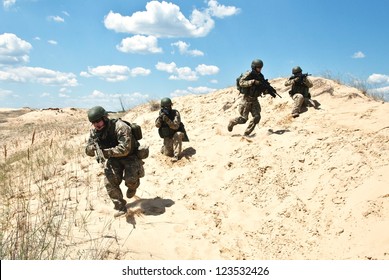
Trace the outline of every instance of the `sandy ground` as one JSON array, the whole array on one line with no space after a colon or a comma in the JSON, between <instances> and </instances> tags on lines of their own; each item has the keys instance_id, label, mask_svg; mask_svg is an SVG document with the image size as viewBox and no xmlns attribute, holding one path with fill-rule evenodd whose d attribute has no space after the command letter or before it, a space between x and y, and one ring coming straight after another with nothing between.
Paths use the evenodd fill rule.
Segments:
<instances>
[{"instance_id":1,"label":"sandy ground","mask_svg":"<svg viewBox=\"0 0 389 280\"><path fill-rule=\"evenodd\" d=\"M80 149L80 157L66 162L44 184L60 187L77 210L75 216L64 218L77 221L87 216L89 221L82 226L87 229L88 235L76 224L67 241L74 252L72 258L76 259L79 252L93 246L110 244L106 259L180 260L237 260L272 259L283 260L300 259L304 260L329 259L389 259L389 104L366 97L357 90L325 79L313 77L314 86L311 91L313 97L320 105L318 109L309 107L296 119L291 118L292 101L283 85L285 78L270 81L282 97L273 99L269 96L260 99L262 110L260 123L250 137L242 137L246 125L237 125L231 133L226 130L230 118L237 116L237 106L240 98L235 88L229 88L204 95L183 96L173 99L175 109L179 110L191 142L184 142L182 159L174 164L159 153L162 142L153 123L159 112L150 110L150 103L133 109L121 118L141 124L144 136L140 143L150 146L150 156L144 162L145 174L137 193L140 199L128 201L129 215L114 219L112 205L103 186L103 173L96 161L82 154L89 128L85 111L77 109L36 110L18 115L8 110L0 110L0 122L16 125L31 124L36 130L36 142L48 136L47 121L64 120L75 122L74 128L66 132L74 148ZM12 130L3 129L1 142L8 143L9 154L16 146L23 147L22 139L15 146L11 140ZM52 130L50 137L61 137L65 131ZM63 194L57 199L64 200Z\"/></svg>"}]
</instances>

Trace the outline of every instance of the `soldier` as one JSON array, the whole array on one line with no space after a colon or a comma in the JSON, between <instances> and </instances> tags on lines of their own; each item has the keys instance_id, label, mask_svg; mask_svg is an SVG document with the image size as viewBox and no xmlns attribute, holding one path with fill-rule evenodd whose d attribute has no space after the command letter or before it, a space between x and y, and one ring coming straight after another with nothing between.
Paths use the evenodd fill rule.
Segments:
<instances>
[{"instance_id":1,"label":"soldier","mask_svg":"<svg viewBox=\"0 0 389 280\"><path fill-rule=\"evenodd\" d=\"M290 92L289 90L289 94L294 101L292 112L292 117L297 118L300 113L302 105L305 103L305 105L311 105L316 108L315 103L311 100L311 96L309 92L309 88L313 86L312 82L308 78L308 74L302 74L302 70L300 66L297 66L292 69L292 76L285 82L285 86L292 86Z\"/></svg>"},{"instance_id":2,"label":"soldier","mask_svg":"<svg viewBox=\"0 0 389 280\"><path fill-rule=\"evenodd\" d=\"M250 112L253 117L244 133L245 136L249 136L259 122L261 118L260 111L261 113L261 108L259 103L258 98L262 94L269 94L273 97L276 97L275 93L267 88L270 86L271 87L265 79L261 71L263 67L263 62L259 59L254 59L251 64L251 70L242 75L238 82L241 89L241 93L243 93L243 97L239 106L239 112L240 116L235 118L231 119L228 125L228 131L232 131L234 126L238 124L246 124Z\"/></svg>"},{"instance_id":3,"label":"soldier","mask_svg":"<svg viewBox=\"0 0 389 280\"><path fill-rule=\"evenodd\" d=\"M189 141L183 124L179 113L177 110L172 109L172 102L170 98L162 98L161 101L161 109L158 117L155 121L155 125L158 129L158 132L161 138L163 138L163 145L161 149L161 153L169 157L172 157L172 162L175 162L179 160L181 155L182 149L182 141Z\"/></svg>"},{"instance_id":4,"label":"soldier","mask_svg":"<svg viewBox=\"0 0 389 280\"><path fill-rule=\"evenodd\" d=\"M100 147L104 156L107 160L104 170L105 174L104 183L108 194L114 205L114 209L119 211L115 215L115 217L126 213L126 201L120 188L120 185L123 179L127 187L126 198L131 198L135 196L136 191L140 184L140 178L144 176L143 161L137 155L139 143L135 138L132 130L130 126L120 119L109 119L106 110L100 106L92 107L88 112L88 120L92 123L93 127L90 132L90 136L85 151L88 156L94 156L97 149L95 143Z\"/></svg>"}]
</instances>

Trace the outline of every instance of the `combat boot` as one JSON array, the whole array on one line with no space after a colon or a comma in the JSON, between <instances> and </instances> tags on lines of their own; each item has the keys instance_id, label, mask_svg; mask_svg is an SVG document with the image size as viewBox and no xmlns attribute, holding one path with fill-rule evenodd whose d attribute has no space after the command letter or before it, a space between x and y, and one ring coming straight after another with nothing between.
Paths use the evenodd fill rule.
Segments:
<instances>
[{"instance_id":1,"label":"combat boot","mask_svg":"<svg viewBox=\"0 0 389 280\"><path fill-rule=\"evenodd\" d=\"M126 192L126 196L127 198L131 198L136 194L136 190L135 190L128 188Z\"/></svg>"},{"instance_id":2,"label":"combat boot","mask_svg":"<svg viewBox=\"0 0 389 280\"><path fill-rule=\"evenodd\" d=\"M228 125L228 127L227 127L229 132L232 132L234 125L234 124L231 120Z\"/></svg>"},{"instance_id":3,"label":"combat boot","mask_svg":"<svg viewBox=\"0 0 389 280\"><path fill-rule=\"evenodd\" d=\"M115 218L126 214L127 213L127 209L125 205L123 205L114 215Z\"/></svg>"}]
</instances>

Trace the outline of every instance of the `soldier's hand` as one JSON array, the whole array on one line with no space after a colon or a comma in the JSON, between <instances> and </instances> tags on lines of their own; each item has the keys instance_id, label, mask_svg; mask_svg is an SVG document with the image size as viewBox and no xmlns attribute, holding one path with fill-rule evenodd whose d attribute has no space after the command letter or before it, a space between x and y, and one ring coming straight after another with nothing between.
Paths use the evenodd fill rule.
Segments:
<instances>
[{"instance_id":1,"label":"soldier's hand","mask_svg":"<svg viewBox=\"0 0 389 280\"><path fill-rule=\"evenodd\" d=\"M87 146L87 149L90 151L94 151L92 152L96 151L96 148L94 144L91 144Z\"/></svg>"},{"instance_id":2,"label":"soldier's hand","mask_svg":"<svg viewBox=\"0 0 389 280\"><path fill-rule=\"evenodd\" d=\"M255 85L259 85L261 83L257 80L254 80L253 84Z\"/></svg>"},{"instance_id":3,"label":"soldier's hand","mask_svg":"<svg viewBox=\"0 0 389 280\"><path fill-rule=\"evenodd\" d=\"M164 114L162 115L162 119L165 123L166 122L170 119Z\"/></svg>"},{"instance_id":4,"label":"soldier's hand","mask_svg":"<svg viewBox=\"0 0 389 280\"><path fill-rule=\"evenodd\" d=\"M104 157L106 158L110 158L112 155L112 151L108 149L104 149L103 152Z\"/></svg>"}]
</instances>

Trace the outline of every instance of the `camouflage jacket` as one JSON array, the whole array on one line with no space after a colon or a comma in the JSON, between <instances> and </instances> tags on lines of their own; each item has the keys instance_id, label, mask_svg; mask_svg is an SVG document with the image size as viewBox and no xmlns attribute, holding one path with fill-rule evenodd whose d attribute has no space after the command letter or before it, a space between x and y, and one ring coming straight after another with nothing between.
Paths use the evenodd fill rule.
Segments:
<instances>
[{"instance_id":1,"label":"camouflage jacket","mask_svg":"<svg viewBox=\"0 0 389 280\"><path fill-rule=\"evenodd\" d=\"M137 143L131 131L131 127L119 119L108 119L106 126L102 131L98 131L94 128L90 129L90 134L87 145L85 151L88 156L94 156L94 142L97 141L100 147L103 151L106 156L116 158L125 157L135 152L137 147L136 146Z\"/></svg>"},{"instance_id":2,"label":"camouflage jacket","mask_svg":"<svg viewBox=\"0 0 389 280\"><path fill-rule=\"evenodd\" d=\"M181 118L179 113L177 110L171 109L164 121L161 116L158 117L155 122L155 126L158 128L166 126L173 130L178 130L178 129L180 126L181 122Z\"/></svg>"},{"instance_id":3,"label":"camouflage jacket","mask_svg":"<svg viewBox=\"0 0 389 280\"><path fill-rule=\"evenodd\" d=\"M242 87L243 93L244 94L243 98L249 101L252 101L257 99L264 91L264 87L260 84L265 80L262 73L257 73L254 71L246 71L242 76L239 81L239 85ZM259 81L260 83L259 85L255 85L255 81Z\"/></svg>"}]
</instances>

